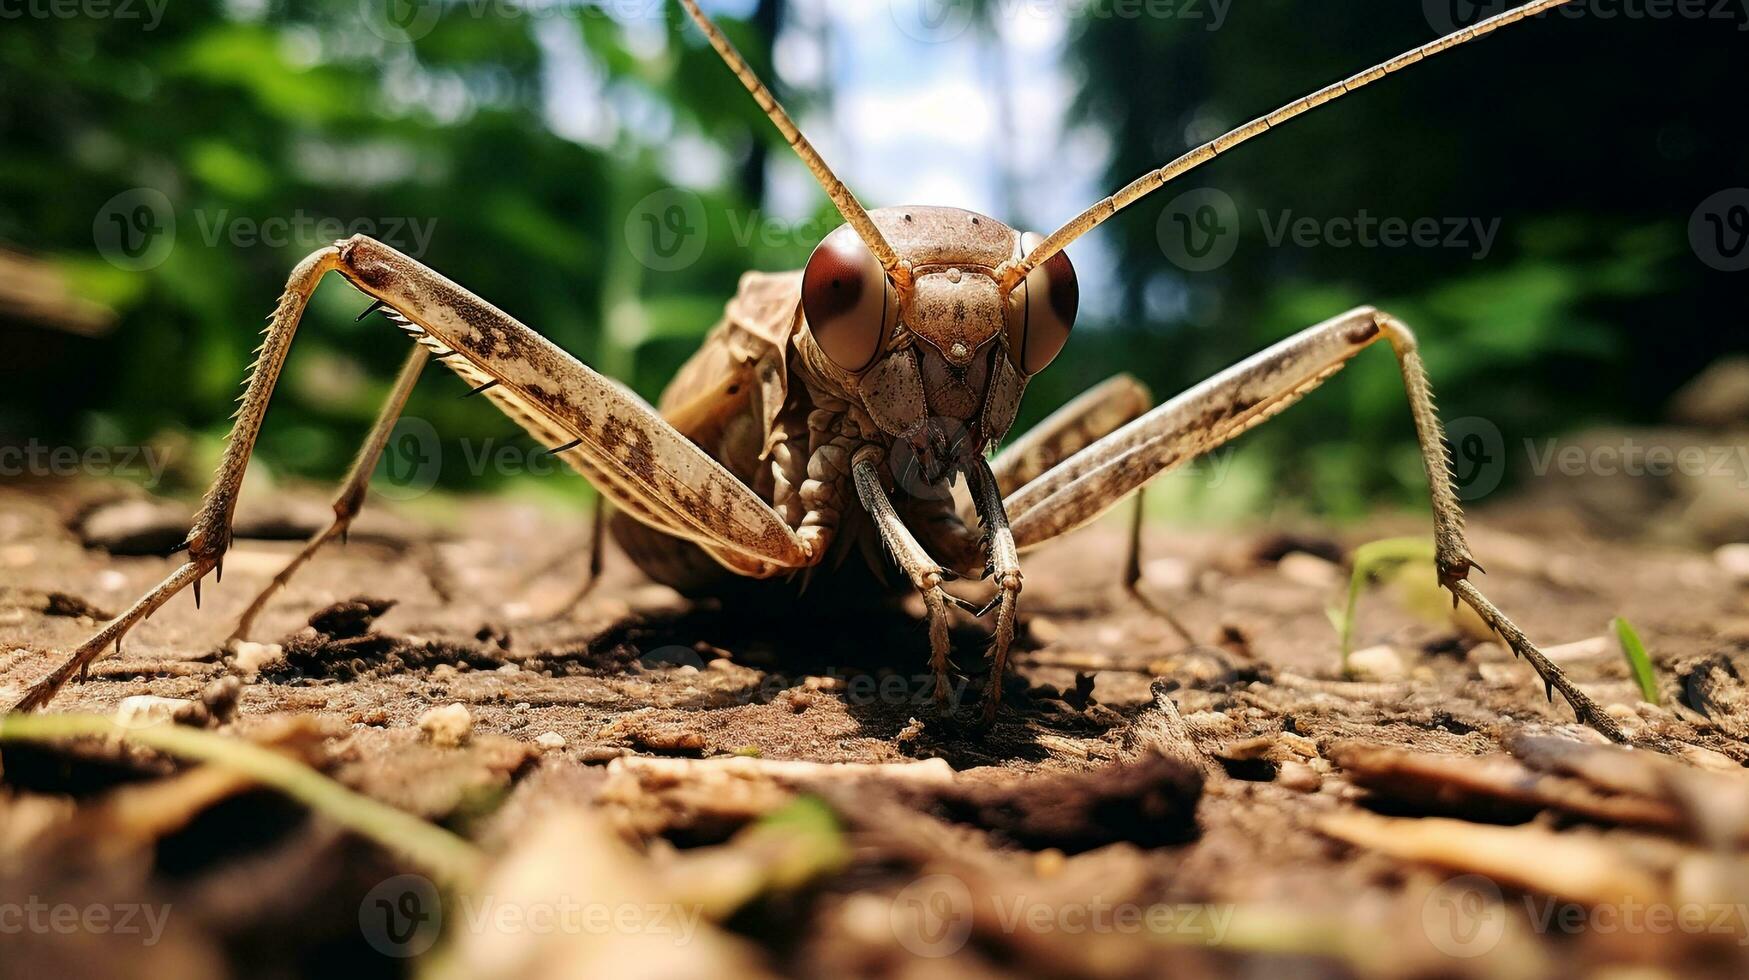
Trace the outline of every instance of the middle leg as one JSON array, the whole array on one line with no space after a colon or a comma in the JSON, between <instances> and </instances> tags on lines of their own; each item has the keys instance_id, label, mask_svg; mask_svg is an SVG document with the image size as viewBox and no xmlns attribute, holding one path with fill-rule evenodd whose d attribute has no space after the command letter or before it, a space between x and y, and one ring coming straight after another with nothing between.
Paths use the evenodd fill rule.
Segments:
<instances>
[{"instance_id":1,"label":"middle leg","mask_svg":"<svg viewBox=\"0 0 1749 980\"><path fill-rule=\"evenodd\" d=\"M429 358L430 352L424 345L414 344L399 374L389 397L380 411L367 438L360 448L333 501L334 518L328 525L318 530L255 598L240 617L227 642L246 640L256 619L271 599L321 547L337 537L344 538L353 521L362 509L369 481L400 415Z\"/></svg>"}]
</instances>

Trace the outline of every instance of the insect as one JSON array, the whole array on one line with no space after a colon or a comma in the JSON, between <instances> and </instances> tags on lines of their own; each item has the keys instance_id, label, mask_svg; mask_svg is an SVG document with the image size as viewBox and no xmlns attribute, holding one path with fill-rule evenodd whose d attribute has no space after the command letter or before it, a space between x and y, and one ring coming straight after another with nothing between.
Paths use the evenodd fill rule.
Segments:
<instances>
[{"instance_id":1,"label":"insect","mask_svg":"<svg viewBox=\"0 0 1749 980\"><path fill-rule=\"evenodd\" d=\"M485 301L419 262L367 237L349 238L310 255L295 268L266 329L222 463L187 538L186 561L25 695L20 710L42 706L72 676L170 597L222 571L239 486L306 301L325 274L338 272L417 343L335 502L335 520L311 539L244 617L241 632L269 594L359 513L369 476L414 383L430 359L443 363L592 482L615 510L611 533L649 576L692 592L722 588L726 582L834 573L859 548L879 565L889 557L924 601L936 698L948 700L950 607L994 619L984 720L995 718L1023 580L1020 553L1087 524L1177 465L1213 449L1285 409L1382 338L1397 356L1430 486L1439 583L1478 613L1585 721L1619 742L1621 730L1470 582L1471 557L1425 370L1410 328L1383 311L1359 307L1306 329L1155 407L1142 385L1123 375L1092 389L990 458L1012 425L1028 379L1046 368L1068 342L1080 297L1066 246L1123 208L1242 142L1415 62L1567 1L1533 0L1309 94L1196 148L1092 205L1049 235L1023 234L990 217L948 207L863 208L695 0L681 0L688 15L817 179L846 222L821 240L802 271L745 274L722 319L652 407ZM988 580L994 596L981 606L943 588L961 575ZM957 505L946 488L963 476L969 500Z\"/></svg>"}]
</instances>

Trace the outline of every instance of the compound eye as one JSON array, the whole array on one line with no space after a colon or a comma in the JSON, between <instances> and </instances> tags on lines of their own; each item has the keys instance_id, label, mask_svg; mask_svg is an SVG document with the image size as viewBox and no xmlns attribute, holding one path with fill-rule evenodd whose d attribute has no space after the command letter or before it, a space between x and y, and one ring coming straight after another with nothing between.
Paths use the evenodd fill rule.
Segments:
<instances>
[{"instance_id":1,"label":"compound eye","mask_svg":"<svg viewBox=\"0 0 1749 980\"><path fill-rule=\"evenodd\" d=\"M802 306L807 325L820 349L842 370L859 375L873 363L897 315L897 298L881 265L852 227L842 226L828 235L815 250L806 265L802 285Z\"/></svg>"},{"instance_id":2,"label":"compound eye","mask_svg":"<svg viewBox=\"0 0 1749 980\"><path fill-rule=\"evenodd\" d=\"M1066 253L1060 252L1029 273L1024 281L1010 292L1007 311L1009 351L1012 362L1024 375L1031 376L1040 372L1062 351L1069 337L1078 308L1079 292L1076 275ZM1043 236L1029 231L1021 236L1021 252L1023 256L1043 240Z\"/></svg>"}]
</instances>

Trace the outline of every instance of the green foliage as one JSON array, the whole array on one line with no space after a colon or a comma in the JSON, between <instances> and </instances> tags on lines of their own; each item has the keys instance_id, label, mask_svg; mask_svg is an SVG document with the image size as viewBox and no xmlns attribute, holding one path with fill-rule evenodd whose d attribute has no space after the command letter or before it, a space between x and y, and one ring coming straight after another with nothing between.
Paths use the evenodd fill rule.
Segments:
<instances>
[{"instance_id":1,"label":"green foliage","mask_svg":"<svg viewBox=\"0 0 1749 980\"><path fill-rule=\"evenodd\" d=\"M1369 542L1356 548L1351 557L1353 569L1344 607L1326 609L1327 615L1340 638L1341 669L1345 677L1349 672L1349 657L1352 651L1359 598L1367 585L1408 565L1431 567L1434 559L1434 546L1431 539L1420 537L1402 537Z\"/></svg>"},{"instance_id":2,"label":"green foliage","mask_svg":"<svg viewBox=\"0 0 1749 980\"><path fill-rule=\"evenodd\" d=\"M382 39L369 2L234 4L185 0L152 26L95 17L19 19L0 32L0 244L54 261L79 293L118 312L118 328L103 338L66 337L0 319L11 370L0 404L0 441L214 444L223 434L261 323L292 264L331 235L365 231L391 240L652 399L720 313L742 270L796 268L813 243L737 237L732 223L762 209L767 169L789 150L671 3L653 24L625 25L590 5L519 13L516 5L437 5L431 29L411 44ZM1239 206L1243 239L1232 260L1209 273L1183 273L1163 258L1157 226L1175 188L1126 211L1074 252L1115 263L1115 313L1086 316L1067 355L1030 385L1021 427L1119 369L1134 372L1162 398L1300 328L1364 301L1390 308L1417 328L1447 416L1486 415L1512 444L1582 423L1653 419L1665 396L1712 357L1739 301L1726 276L1707 276L1685 245L1693 205L1740 169L1742 138L1715 120L1733 117L1730 34L1678 19L1658 26L1685 43L1647 44L1638 24L1553 17L1443 56L1224 157L1185 185L1221 187ZM1069 56L1080 87L1073 121L1110 137L1109 188L1163 162L1213 126L1231 124L1432 35L1421 6L1372 1L1306 14L1303 3L1263 0L1227 11L1219 30L1187 17L1104 17L1098 4L1070 28ZM1291 503L1342 517L1424 498L1399 380L1381 351L1244 441L1221 483L1182 481L1169 496L1175 513L1230 518ZM402 340L376 322L352 323L363 300L336 281L317 294L259 448L261 468L317 479L341 473L395 372ZM721 174L696 190L712 233L701 257L683 269L655 272L628 254L625 224L637 201L676 182L685 140L721 150ZM1489 255L1444 249L1269 246L1257 215L1349 216L1498 220ZM118 196L142 187L165 195L175 221L167 256L147 269L122 269L101 257L94 222ZM513 425L436 378L417 389L407 414L430 421L448 446L524 440ZM771 26L787 23L782 0L758 0L723 25L757 69L771 78ZM519 474L470 471L462 452L443 453L443 485L491 490ZM785 89L779 94L798 111L829 101L831 92ZM569 51L579 84L553 90L556 51ZM173 465L189 491L207 478L203 459ZM979 0L985 43L1005 8ZM1038 226L1068 215L1000 215ZM835 223L822 195L815 227ZM1053 166L1096 167L1085 153Z\"/></svg>"}]
</instances>

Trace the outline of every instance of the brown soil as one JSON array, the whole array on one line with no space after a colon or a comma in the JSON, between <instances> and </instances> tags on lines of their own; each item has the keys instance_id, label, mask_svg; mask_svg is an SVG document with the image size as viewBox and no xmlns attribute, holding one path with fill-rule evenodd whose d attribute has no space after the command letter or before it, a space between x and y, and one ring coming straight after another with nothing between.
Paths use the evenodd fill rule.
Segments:
<instances>
[{"instance_id":1,"label":"brown soil","mask_svg":"<svg viewBox=\"0 0 1749 980\"><path fill-rule=\"evenodd\" d=\"M460 530L439 534L404 516L377 515L306 568L256 625L254 640L279 644L241 691L234 720L215 681L234 669L218 646L243 608L297 544L241 536L201 610L181 595L54 701L53 710L110 714L130 695L214 701L209 726L290 750L350 787L463 833L493 855L500 890L532 873L523 849L540 840L553 870L593 859L576 834L611 837L614 857L654 895L694 895L700 856L766 854L746 831L801 790L824 799L844 831L848 857L790 880L776 874L727 906L705 938L652 955L625 937L456 934L422 960L386 958L360 917L380 883L416 868L271 792L237 785L192 803L195 769L113 743L7 747L0 785L0 910L31 895L49 904L170 903L161 942L81 929L14 931L0 975L404 973L522 963L502 975L595 975L589 956L631 975L1212 975L1216 974L1566 976L1626 963L1676 972L1742 974L1749 924L1723 915L1749 899L1737 848L1749 839L1749 794L1748 596L1707 556L1593 539L1547 512L1495 512L1473 522L1480 586L1546 648L1606 636L1612 616L1630 619L1654 653L1661 706L1644 703L1613 640L1567 649L1567 671L1647 749L1604 749L1512 654L1462 620L1418 612L1414 588L1374 588L1362 599L1355 648L1392 647L1402 675L1344 680L1326 607L1341 604L1353 544L1421 530L1415 519L1386 517L1359 528L1190 533L1150 529L1145 590L1190 629L1192 645L1117 588L1123 529L1103 524L1028 556L1020 638L1001 716L989 731L970 724L984 686L985 625L955 625L960 720L940 720L931 703L921 609L825 610L811 599L693 603L645 581L616 553L598 590L565 617L536 621L577 585L586 531L526 505L466 500ZM8 702L173 565L87 545L110 491L81 485L0 489L0 691ZM1720 928L1606 928L1598 914L1645 898L1719 911ZM905 764L932 758L957 773L943 779L782 773L769 762ZM320 500L293 495L245 515L240 534L301 535L322 515ZM1453 946L1451 878L1482 875L1484 944ZM151 550L178 509L102 524L115 551ZM429 708L465 704L473 726L463 745L442 748L418 723ZM144 788L171 785L174 815L145 826L130 807ZM1176 930L1097 923L1110 907L1179 915ZM748 777L723 783L706 766L752 756ZM584 822L555 846L543 829L562 811ZM587 895L587 868L564 879Z\"/></svg>"}]
</instances>

